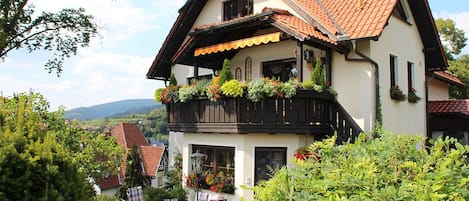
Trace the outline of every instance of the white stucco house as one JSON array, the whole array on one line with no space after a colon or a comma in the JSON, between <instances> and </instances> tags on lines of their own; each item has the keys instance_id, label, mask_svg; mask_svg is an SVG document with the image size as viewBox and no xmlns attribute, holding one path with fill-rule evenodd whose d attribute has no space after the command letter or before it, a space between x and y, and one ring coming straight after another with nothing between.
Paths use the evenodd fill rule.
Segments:
<instances>
[{"instance_id":1,"label":"white stucco house","mask_svg":"<svg viewBox=\"0 0 469 201\"><path fill-rule=\"evenodd\" d=\"M171 165L172 155L180 152L183 157L183 172L186 176L192 174L190 155L198 150L208 156L204 163L204 169L216 172L221 171L232 174L236 188L234 195L226 195L227 200L251 199L252 192L238 187L242 185L252 186L261 180L267 179L267 166L291 166L288 160L297 149L329 135L338 134L339 142L354 138L360 131L370 132L378 123L391 132L428 136L428 101L430 95L435 96L448 90L447 84L456 84L452 79L441 79L444 84L429 80L435 73L446 69L447 63L427 0L189 0L179 11L179 15L147 73L147 78L168 81L172 72L179 83L188 83L190 79L209 79L219 74L224 59L231 59L231 71L237 80L254 80L266 77L275 77L284 81L295 77L301 82L309 80L316 60L320 59L324 66L326 83L334 88L338 95L336 99L329 95L303 91L290 100L279 99L265 100L260 103L253 103L242 98L225 98L215 102L202 98L183 103L167 103L170 138L169 159ZM421 100L396 100L391 94L391 89L400 89L404 95L414 94ZM441 92L430 93L433 89Z\"/></svg>"}]
</instances>

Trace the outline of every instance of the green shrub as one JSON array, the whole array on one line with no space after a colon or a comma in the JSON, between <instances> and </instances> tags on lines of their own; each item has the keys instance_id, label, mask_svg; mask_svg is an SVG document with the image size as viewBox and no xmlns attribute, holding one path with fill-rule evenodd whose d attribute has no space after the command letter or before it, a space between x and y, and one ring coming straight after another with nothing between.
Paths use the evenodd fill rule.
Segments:
<instances>
[{"instance_id":1,"label":"green shrub","mask_svg":"<svg viewBox=\"0 0 469 201\"><path fill-rule=\"evenodd\" d=\"M230 69L231 68L231 64L229 59L225 59L223 63L223 65L222 70L220 75L219 86L222 86L225 82L233 79L233 77L232 73Z\"/></svg>"},{"instance_id":2,"label":"green shrub","mask_svg":"<svg viewBox=\"0 0 469 201\"><path fill-rule=\"evenodd\" d=\"M144 200L149 201L162 201L165 199L169 199L171 198L169 192L163 189L150 187L151 186L147 186L143 188L143 190Z\"/></svg>"},{"instance_id":3,"label":"green shrub","mask_svg":"<svg viewBox=\"0 0 469 201\"><path fill-rule=\"evenodd\" d=\"M360 135L354 144L335 146L335 137L310 145L309 150L317 156L306 160L290 159L296 163L296 167L278 170L270 180L261 182L253 188L254 192L254 200L361 200L469 200L469 167L466 161L466 157L469 152L469 146L463 146L454 139L437 140L432 146L427 149L421 147L425 140L420 137L385 133L379 138L367 140L365 134Z\"/></svg>"},{"instance_id":4,"label":"green shrub","mask_svg":"<svg viewBox=\"0 0 469 201\"><path fill-rule=\"evenodd\" d=\"M251 100L253 102L257 102L261 100L264 96L264 80L258 80L254 81L249 81L247 84L247 99Z\"/></svg>"},{"instance_id":5,"label":"green shrub","mask_svg":"<svg viewBox=\"0 0 469 201\"><path fill-rule=\"evenodd\" d=\"M324 68L322 64L322 62L320 58L317 58L316 60L315 67L311 75L311 80L312 80L314 85L317 85L323 87L325 86L325 77Z\"/></svg>"},{"instance_id":6,"label":"green shrub","mask_svg":"<svg viewBox=\"0 0 469 201\"><path fill-rule=\"evenodd\" d=\"M224 95L235 97L242 97L244 91L242 83L238 81L233 79L224 83L220 88L220 89Z\"/></svg>"},{"instance_id":7,"label":"green shrub","mask_svg":"<svg viewBox=\"0 0 469 201\"><path fill-rule=\"evenodd\" d=\"M102 194L101 195L97 195L95 201L120 201L120 199L116 197L108 195Z\"/></svg>"},{"instance_id":8,"label":"green shrub","mask_svg":"<svg viewBox=\"0 0 469 201\"><path fill-rule=\"evenodd\" d=\"M195 85L184 85L183 87L179 89L179 94L178 92L179 100L182 102L186 102L192 99L193 97L193 96L197 95L197 89Z\"/></svg>"},{"instance_id":9,"label":"green shrub","mask_svg":"<svg viewBox=\"0 0 469 201\"><path fill-rule=\"evenodd\" d=\"M302 88L307 89L312 89L314 84L312 80L308 80L301 83Z\"/></svg>"},{"instance_id":10,"label":"green shrub","mask_svg":"<svg viewBox=\"0 0 469 201\"><path fill-rule=\"evenodd\" d=\"M178 84L174 74L172 73L171 72L169 84L171 86L177 86Z\"/></svg>"},{"instance_id":11,"label":"green shrub","mask_svg":"<svg viewBox=\"0 0 469 201\"><path fill-rule=\"evenodd\" d=\"M159 88L155 90L154 97L155 102L162 103L161 96L162 92L166 89L164 88Z\"/></svg>"},{"instance_id":12,"label":"green shrub","mask_svg":"<svg viewBox=\"0 0 469 201\"><path fill-rule=\"evenodd\" d=\"M283 83L281 90L282 93L284 97L288 99L296 95L297 89L298 84L297 81L293 80L289 80L288 82Z\"/></svg>"}]
</instances>

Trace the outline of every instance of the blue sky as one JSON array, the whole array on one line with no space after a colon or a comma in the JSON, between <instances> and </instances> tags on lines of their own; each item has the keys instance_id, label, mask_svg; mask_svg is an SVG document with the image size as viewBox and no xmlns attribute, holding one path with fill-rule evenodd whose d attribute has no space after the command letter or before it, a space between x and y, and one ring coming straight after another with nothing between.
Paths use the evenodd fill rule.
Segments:
<instances>
[{"instance_id":1,"label":"blue sky","mask_svg":"<svg viewBox=\"0 0 469 201\"><path fill-rule=\"evenodd\" d=\"M36 6L36 10L56 11L66 7L83 7L91 14L95 16L101 28L99 37L94 39L91 46L80 50L78 55L66 60L63 72L59 78L54 74L49 74L43 67L49 57L47 52L28 53L22 50L10 53L6 59L0 63L0 91L5 95L32 90L44 94L50 103L52 111L62 104L67 109L99 104L118 100L140 98L152 98L155 89L163 86L163 82L146 79L145 75L154 58L177 16L178 9L184 4L185 0L66 0L31 0L30 2ZM434 17L450 18L456 21L458 27L469 33L469 0L429 0ZM469 46L463 50L463 54L469 54Z\"/></svg>"}]
</instances>

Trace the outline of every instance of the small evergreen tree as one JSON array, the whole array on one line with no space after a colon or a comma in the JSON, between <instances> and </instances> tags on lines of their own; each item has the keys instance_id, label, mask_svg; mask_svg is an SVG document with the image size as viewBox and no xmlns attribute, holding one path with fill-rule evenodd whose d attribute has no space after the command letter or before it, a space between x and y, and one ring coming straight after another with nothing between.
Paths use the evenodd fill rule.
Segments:
<instances>
[{"instance_id":1,"label":"small evergreen tree","mask_svg":"<svg viewBox=\"0 0 469 201\"><path fill-rule=\"evenodd\" d=\"M124 185L122 185L119 191L119 197L123 199L127 199L127 197L126 193L127 189L133 187L141 186L143 187L145 183L143 174L142 163L138 150L138 149L135 143L134 142L130 151L127 155L127 163L125 171L125 174Z\"/></svg>"},{"instance_id":2,"label":"small evergreen tree","mask_svg":"<svg viewBox=\"0 0 469 201\"><path fill-rule=\"evenodd\" d=\"M219 86L222 86L225 82L233 79L233 76L231 70L231 64L229 59L225 59L223 63L223 65L222 70L220 75Z\"/></svg>"},{"instance_id":3,"label":"small evergreen tree","mask_svg":"<svg viewBox=\"0 0 469 201\"><path fill-rule=\"evenodd\" d=\"M325 77L324 70L322 62L320 58L317 58L315 63L315 67L311 75L311 79L313 82L313 84L319 86L323 88L325 87Z\"/></svg>"},{"instance_id":4,"label":"small evergreen tree","mask_svg":"<svg viewBox=\"0 0 469 201\"><path fill-rule=\"evenodd\" d=\"M174 74L175 73L171 73L170 78L169 85L172 86L177 86L178 84Z\"/></svg>"}]
</instances>

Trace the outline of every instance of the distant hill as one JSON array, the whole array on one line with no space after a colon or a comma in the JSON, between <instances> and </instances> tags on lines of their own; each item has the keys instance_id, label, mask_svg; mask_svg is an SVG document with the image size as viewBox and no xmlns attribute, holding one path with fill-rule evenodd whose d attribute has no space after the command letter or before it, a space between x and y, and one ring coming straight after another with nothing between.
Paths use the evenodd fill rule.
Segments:
<instances>
[{"instance_id":1,"label":"distant hill","mask_svg":"<svg viewBox=\"0 0 469 201\"><path fill-rule=\"evenodd\" d=\"M154 109L160 107L164 105L156 103L153 99L132 99L130 100L126 100L118 101L87 107L82 107L70 110L65 112L65 119L91 120L98 119L108 117L116 117L123 116L131 114L137 114L149 112Z\"/></svg>"}]
</instances>

